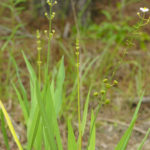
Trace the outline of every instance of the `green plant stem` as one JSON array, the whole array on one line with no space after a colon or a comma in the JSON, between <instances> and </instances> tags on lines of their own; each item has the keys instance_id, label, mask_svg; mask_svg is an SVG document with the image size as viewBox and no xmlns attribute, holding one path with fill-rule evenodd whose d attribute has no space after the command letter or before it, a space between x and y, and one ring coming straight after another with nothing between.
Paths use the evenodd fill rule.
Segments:
<instances>
[{"instance_id":1,"label":"green plant stem","mask_svg":"<svg viewBox=\"0 0 150 150\"><path fill-rule=\"evenodd\" d=\"M38 75L39 85L40 87L41 81L41 63L40 50L38 50Z\"/></svg>"},{"instance_id":2,"label":"green plant stem","mask_svg":"<svg viewBox=\"0 0 150 150\"><path fill-rule=\"evenodd\" d=\"M79 67L79 54L77 54L77 85L78 99L78 118L79 132L79 144L78 142L79 146L78 144L78 150L81 150L82 144L82 138L81 123L81 118L80 103L80 82ZM78 52L79 52L78 48L77 51Z\"/></svg>"},{"instance_id":3,"label":"green plant stem","mask_svg":"<svg viewBox=\"0 0 150 150\"><path fill-rule=\"evenodd\" d=\"M52 26L52 17L51 19L52 13L52 6L50 6L49 15L50 19L49 17L49 29L48 42L48 47L47 60L47 70L46 70L48 74L48 70L50 62L50 58L51 44L51 38L50 34L52 29L51 30ZM50 3L52 3L52 0L50 0Z\"/></svg>"}]
</instances>

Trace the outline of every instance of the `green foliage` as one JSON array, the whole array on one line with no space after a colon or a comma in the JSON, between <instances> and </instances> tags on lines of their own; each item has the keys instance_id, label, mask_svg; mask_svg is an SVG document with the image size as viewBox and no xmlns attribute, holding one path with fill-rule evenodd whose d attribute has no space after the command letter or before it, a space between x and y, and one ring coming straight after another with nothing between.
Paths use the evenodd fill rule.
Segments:
<instances>
[{"instance_id":1,"label":"green foliage","mask_svg":"<svg viewBox=\"0 0 150 150\"><path fill-rule=\"evenodd\" d=\"M68 122L68 150L77 150L77 145L74 133L72 126L69 120Z\"/></svg>"},{"instance_id":2,"label":"green foliage","mask_svg":"<svg viewBox=\"0 0 150 150\"><path fill-rule=\"evenodd\" d=\"M144 138L140 144L137 150L142 150L142 148L144 144L150 133L150 128L149 128Z\"/></svg>"},{"instance_id":3,"label":"green foliage","mask_svg":"<svg viewBox=\"0 0 150 150\"><path fill-rule=\"evenodd\" d=\"M94 113L92 110L91 119L90 131L91 137L90 135L89 143L88 150L95 150L96 138L96 134L95 121Z\"/></svg>"},{"instance_id":4,"label":"green foliage","mask_svg":"<svg viewBox=\"0 0 150 150\"><path fill-rule=\"evenodd\" d=\"M10 146L8 141L9 141L7 133L6 124L5 126L4 116L1 110L0 111L0 116L1 124L1 128L4 140L7 150L10 150Z\"/></svg>"},{"instance_id":5,"label":"green foliage","mask_svg":"<svg viewBox=\"0 0 150 150\"><path fill-rule=\"evenodd\" d=\"M121 150L119 149L124 150L126 150L126 148L128 144L128 142L132 133L134 125L135 125L136 120L138 116L138 112L140 108L141 104L144 94L143 92L140 98L139 102L137 106L134 114L131 122L128 128L117 145L115 149L116 150Z\"/></svg>"}]
</instances>

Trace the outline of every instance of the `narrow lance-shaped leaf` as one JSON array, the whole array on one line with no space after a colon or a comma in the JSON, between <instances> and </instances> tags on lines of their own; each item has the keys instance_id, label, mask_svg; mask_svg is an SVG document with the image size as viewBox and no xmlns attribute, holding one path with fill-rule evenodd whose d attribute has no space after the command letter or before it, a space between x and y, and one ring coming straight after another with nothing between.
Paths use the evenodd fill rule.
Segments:
<instances>
[{"instance_id":1,"label":"narrow lance-shaped leaf","mask_svg":"<svg viewBox=\"0 0 150 150\"><path fill-rule=\"evenodd\" d=\"M87 118L88 108L89 100L91 89L90 87L90 89L87 96L84 108L83 116L82 123L82 136L83 136L85 128Z\"/></svg>"},{"instance_id":2,"label":"narrow lance-shaped leaf","mask_svg":"<svg viewBox=\"0 0 150 150\"><path fill-rule=\"evenodd\" d=\"M140 98L139 102L137 106L134 114L131 122L128 129L126 131L117 145L115 149L116 150L125 150L127 146L129 140L133 130L134 125L136 121L138 114L138 112L140 108L144 93L145 92L143 92Z\"/></svg>"},{"instance_id":3,"label":"narrow lance-shaped leaf","mask_svg":"<svg viewBox=\"0 0 150 150\"><path fill-rule=\"evenodd\" d=\"M22 146L17 136L14 128L8 114L2 102L1 101L0 99L0 108L1 108L7 122L8 126L10 130L17 145L19 149L19 150L23 150Z\"/></svg>"},{"instance_id":4,"label":"narrow lance-shaped leaf","mask_svg":"<svg viewBox=\"0 0 150 150\"><path fill-rule=\"evenodd\" d=\"M36 98L38 102L39 107L41 116L42 116L43 125L46 135L46 136L49 140L49 144L50 144L52 150L57 150L57 148L54 135L53 120L48 116L50 115L46 113L45 107L44 102L45 104L44 99L42 99L41 93L39 87L38 82L36 82L36 88L35 86L36 90Z\"/></svg>"},{"instance_id":5,"label":"narrow lance-shaped leaf","mask_svg":"<svg viewBox=\"0 0 150 150\"><path fill-rule=\"evenodd\" d=\"M58 115L58 114L60 111L62 103L62 98L63 94L62 96L63 89L63 85L65 77L64 61L64 57L62 57L60 64L60 65L57 77L56 84L55 96L54 103L57 117Z\"/></svg>"},{"instance_id":6,"label":"narrow lance-shaped leaf","mask_svg":"<svg viewBox=\"0 0 150 150\"><path fill-rule=\"evenodd\" d=\"M96 141L95 143L96 137L96 132L95 125L95 121L94 112L92 111L91 117L90 130L90 135L91 133L89 145L88 148L88 150L95 150L95 145Z\"/></svg>"},{"instance_id":7,"label":"narrow lance-shaped leaf","mask_svg":"<svg viewBox=\"0 0 150 150\"><path fill-rule=\"evenodd\" d=\"M0 116L1 124L1 128L4 140L7 150L10 150L10 147L8 142L9 140L7 134L6 128L5 127L5 123L4 116L1 110L0 111Z\"/></svg>"},{"instance_id":8,"label":"narrow lance-shaped leaf","mask_svg":"<svg viewBox=\"0 0 150 150\"><path fill-rule=\"evenodd\" d=\"M68 150L77 150L77 145L75 137L72 126L70 120L68 120Z\"/></svg>"},{"instance_id":9,"label":"narrow lance-shaped leaf","mask_svg":"<svg viewBox=\"0 0 150 150\"><path fill-rule=\"evenodd\" d=\"M142 150L144 144L150 133L150 128L149 128L144 138L140 144L137 150Z\"/></svg>"},{"instance_id":10,"label":"narrow lance-shaped leaf","mask_svg":"<svg viewBox=\"0 0 150 150\"><path fill-rule=\"evenodd\" d=\"M46 105L46 112L52 121L53 123L54 135L56 136L56 140L57 144L59 150L63 150L62 142L61 139L60 132L57 120L56 111L55 112L54 101L56 101L52 99L55 98L51 95L53 95L52 91L53 93L53 83L52 81L51 85L48 83L50 82L46 83L50 85L46 86L48 87L47 90L46 96L44 96L45 101Z\"/></svg>"}]
</instances>

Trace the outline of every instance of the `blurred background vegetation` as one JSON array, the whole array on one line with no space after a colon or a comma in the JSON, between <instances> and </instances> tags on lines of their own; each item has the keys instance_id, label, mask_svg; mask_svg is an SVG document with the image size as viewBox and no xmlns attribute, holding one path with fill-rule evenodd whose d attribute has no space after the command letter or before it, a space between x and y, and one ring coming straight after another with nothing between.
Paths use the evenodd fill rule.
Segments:
<instances>
[{"instance_id":1,"label":"blurred background vegetation","mask_svg":"<svg viewBox=\"0 0 150 150\"><path fill-rule=\"evenodd\" d=\"M77 33L77 28L79 31L81 49L80 60L81 65L80 69L81 83L81 99L82 105L90 87L92 86L92 94L96 91L100 91L104 86L102 81L107 78L111 84L114 80L118 80L118 86L109 90L107 97L110 99L110 103L102 109L100 118L112 118L126 122L130 120L133 110L132 108L136 105L138 96L142 90L145 90L145 95L143 103L143 108L140 113L139 126L142 126L142 130L147 129L149 120L148 116L150 113L148 107L150 103L150 96L149 92L150 88L150 70L149 66L150 62L150 54L149 50L150 44L149 25L147 25L137 31L135 28L139 20L137 13L140 7L149 6L149 1L131 0L64 0L58 0L58 5L53 9L56 13L56 17L53 22L52 27L56 32L52 41L51 65L50 69L52 70L51 75L52 79L55 75L58 62L63 54L65 59L66 75L63 99L63 108L60 116L60 123L65 124L66 116L76 120L77 106L76 96L77 94L76 85L77 85L75 65L76 64L75 49L75 41ZM11 82L18 84L18 73L20 74L23 84L28 91L29 85L28 73L20 50L24 51L32 65L37 68L36 34L36 30L39 29L41 33L45 30L48 30L48 21L44 15L45 12L49 10L44 0L1 0L0 3L0 84L0 99L4 100L9 111L17 123L23 125L22 120L21 111ZM47 53L47 39L43 32L42 37L42 64L45 64ZM98 102L98 99L91 95L90 100L90 108L95 108ZM100 120L98 124L103 129L104 125ZM67 112L74 112L71 114Z\"/></svg>"}]
</instances>

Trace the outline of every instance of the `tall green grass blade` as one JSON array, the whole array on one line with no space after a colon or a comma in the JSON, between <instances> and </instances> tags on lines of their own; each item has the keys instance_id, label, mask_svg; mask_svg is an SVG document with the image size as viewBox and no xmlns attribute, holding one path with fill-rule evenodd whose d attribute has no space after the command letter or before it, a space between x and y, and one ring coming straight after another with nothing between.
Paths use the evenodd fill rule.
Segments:
<instances>
[{"instance_id":1,"label":"tall green grass blade","mask_svg":"<svg viewBox=\"0 0 150 150\"><path fill-rule=\"evenodd\" d=\"M72 126L70 120L68 120L68 150L77 150L77 145L75 137Z\"/></svg>"},{"instance_id":2,"label":"tall green grass blade","mask_svg":"<svg viewBox=\"0 0 150 150\"><path fill-rule=\"evenodd\" d=\"M133 130L134 125L138 116L138 112L140 108L144 93L143 92L140 98L139 102L137 106L134 114L131 122L128 128L124 134L119 142L116 147L115 150L125 150L127 146L129 140Z\"/></svg>"},{"instance_id":3,"label":"tall green grass blade","mask_svg":"<svg viewBox=\"0 0 150 150\"><path fill-rule=\"evenodd\" d=\"M36 134L34 146L34 149L37 150L39 149L40 150L42 149L43 137L43 127L42 120L41 117L38 125L38 128Z\"/></svg>"},{"instance_id":4,"label":"tall green grass blade","mask_svg":"<svg viewBox=\"0 0 150 150\"><path fill-rule=\"evenodd\" d=\"M144 138L139 146L137 150L142 150L142 148L144 144L150 133L150 128L149 128Z\"/></svg>"},{"instance_id":5,"label":"tall green grass blade","mask_svg":"<svg viewBox=\"0 0 150 150\"><path fill-rule=\"evenodd\" d=\"M27 138L28 140L27 145L28 143L27 148L27 150L31 150L33 146L36 149L39 147L37 146L41 147L42 141L41 139L43 135L43 125L41 115L39 110L39 106L36 98L36 87L35 89L36 84L35 83L33 84L30 80L30 84L31 98L31 106L30 115L28 120L27 129Z\"/></svg>"},{"instance_id":6,"label":"tall green grass blade","mask_svg":"<svg viewBox=\"0 0 150 150\"><path fill-rule=\"evenodd\" d=\"M50 92L53 92L54 89L52 89L53 87L53 81L50 86L50 83L48 87L47 85L48 88L47 89L46 97L43 99L45 99L46 107L46 112L51 119L52 119L53 125L54 133L56 137L57 145L59 150L63 150L63 148L61 138L58 124L57 119L56 113L54 105L54 101L52 95L54 95Z\"/></svg>"},{"instance_id":7,"label":"tall green grass blade","mask_svg":"<svg viewBox=\"0 0 150 150\"><path fill-rule=\"evenodd\" d=\"M54 84L54 80L52 80L50 88L51 94L51 96L54 103L55 97L55 93Z\"/></svg>"},{"instance_id":8,"label":"tall green grass blade","mask_svg":"<svg viewBox=\"0 0 150 150\"><path fill-rule=\"evenodd\" d=\"M23 56L28 69L30 76L31 81L34 83L35 83L36 77L36 75L31 65L28 60L23 51L22 52Z\"/></svg>"},{"instance_id":9,"label":"tall green grass blade","mask_svg":"<svg viewBox=\"0 0 150 150\"><path fill-rule=\"evenodd\" d=\"M46 137L45 130L43 130L44 143L45 150L50 150L50 147L48 139Z\"/></svg>"},{"instance_id":10,"label":"tall green grass blade","mask_svg":"<svg viewBox=\"0 0 150 150\"><path fill-rule=\"evenodd\" d=\"M13 64L16 69L16 73L18 78L18 80L20 87L23 98L25 106L26 106L28 114L29 114L29 104L27 96L27 93L21 81L20 75L19 72L18 66L12 54L11 56L11 60Z\"/></svg>"},{"instance_id":11,"label":"tall green grass blade","mask_svg":"<svg viewBox=\"0 0 150 150\"><path fill-rule=\"evenodd\" d=\"M16 92L20 105L23 112L24 117L26 122L27 123L29 115L28 110L28 109L25 104L25 103L20 94L18 90L14 84L13 85L13 86Z\"/></svg>"},{"instance_id":12,"label":"tall green grass blade","mask_svg":"<svg viewBox=\"0 0 150 150\"><path fill-rule=\"evenodd\" d=\"M17 145L19 150L23 150L22 146L18 138L14 128L8 114L2 102L1 101L0 99L0 107L4 115L6 120L11 133Z\"/></svg>"},{"instance_id":13,"label":"tall green grass blade","mask_svg":"<svg viewBox=\"0 0 150 150\"><path fill-rule=\"evenodd\" d=\"M45 108L45 104L44 104L45 102L43 98L42 100L42 96L41 94L38 83L36 81L36 88L35 86L36 92L36 98L38 102L39 110L40 108L40 113L42 117L43 124L47 139L49 139L49 143L52 150L57 150L56 142L55 141L54 130L53 125L54 123L52 117L52 115L50 118L48 113L47 115Z\"/></svg>"},{"instance_id":14,"label":"tall green grass blade","mask_svg":"<svg viewBox=\"0 0 150 150\"><path fill-rule=\"evenodd\" d=\"M5 127L5 123L4 116L1 110L0 111L0 116L1 124L1 128L4 140L6 147L7 150L10 150L10 147L8 142L9 140L7 134L6 128Z\"/></svg>"},{"instance_id":15,"label":"tall green grass blade","mask_svg":"<svg viewBox=\"0 0 150 150\"><path fill-rule=\"evenodd\" d=\"M91 117L90 130L90 135L91 133L89 145L88 148L88 150L95 150L95 146L96 142L95 143L96 137L96 132L95 125L95 121L94 112L92 111Z\"/></svg>"},{"instance_id":16,"label":"tall green grass blade","mask_svg":"<svg viewBox=\"0 0 150 150\"><path fill-rule=\"evenodd\" d=\"M1 49L3 51L4 51L11 40L15 35L17 31L22 25L23 24L19 24L16 26L15 27L12 31L11 35L9 36L7 40L3 45Z\"/></svg>"},{"instance_id":17,"label":"tall green grass blade","mask_svg":"<svg viewBox=\"0 0 150 150\"><path fill-rule=\"evenodd\" d=\"M62 57L60 64L60 65L56 81L56 86L55 95L54 104L57 117L59 113L61 108L62 102L62 98L63 94L62 96L63 89L63 85L65 77L64 61L64 57Z\"/></svg>"},{"instance_id":18,"label":"tall green grass blade","mask_svg":"<svg viewBox=\"0 0 150 150\"><path fill-rule=\"evenodd\" d=\"M82 128L82 135L83 137L84 133L86 122L88 110L89 99L91 90L91 88L90 88L87 96L84 108L83 116L82 121L82 126L81 124Z\"/></svg>"},{"instance_id":19,"label":"tall green grass blade","mask_svg":"<svg viewBox=\"0 0 150 150\"><path fill-rule=\"evenodd\" d=\"M36 148L37 146L37 144L42 135L39 133L41 133L40 130L43 130L38 128L43 128L39 125L40 123L40 108L37 101L36 88L36 83L37 79L34 71L31 65L26 57L24 53L23 54L29 73L30 73L30 82L31 98L31 106L30 113L27 125L27 150L31 150L34 144Z\"/></svg>"},{"instance_id":20,"label":"tall green grass blade","mask_svg":"<svg viewBox=\"0 0 150 150\"><path fill-rule=\"evenodd\" d=\"M27 142L28 140L27 145L27 150L31 150L33 146L36 139L38 129L40 121L40 117L39 108L37 105L37 103L35 107L36 108L31 109L31 113L28 121L27 128Z\"/></svg>"}]
</instances>

